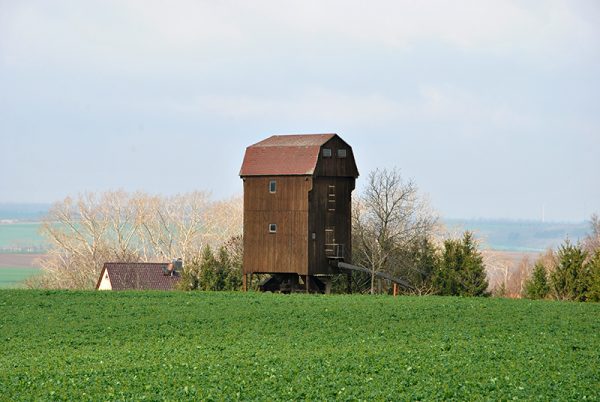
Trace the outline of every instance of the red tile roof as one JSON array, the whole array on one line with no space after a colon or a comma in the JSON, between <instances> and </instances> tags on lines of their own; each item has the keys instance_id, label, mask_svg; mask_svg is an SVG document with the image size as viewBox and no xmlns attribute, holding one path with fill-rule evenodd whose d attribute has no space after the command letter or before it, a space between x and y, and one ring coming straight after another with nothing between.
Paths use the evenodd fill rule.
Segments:
<instances>
[{"instance_id":1,"label":"red tile roof","mask_svg":"<svg viewBox=\"0 0 600 402\"><path fill-rule=\"evenodd\" d=\"M275 135L248 147L246 151L243 163L240 172L240 176L283 175L313 175L319 155L320 147L333 138L337 134L297 134L295 135Z\"/></svg>"},{"instance_id":2,"label":"red tile roof","mask_svg":"<svg viewBox=\"0 0 600 402\"><path fill-rule=\"evenodd\" d=\"M169 263L105 263L96 287L97 289L106 271L108 273L113 290L128 290L132 289L141 290L148 290L152 289L165 290L172 290L180 278L179 273L175 272L171 275L165 275L164 270L168 268Z\"/></svg>"}]
</instances>

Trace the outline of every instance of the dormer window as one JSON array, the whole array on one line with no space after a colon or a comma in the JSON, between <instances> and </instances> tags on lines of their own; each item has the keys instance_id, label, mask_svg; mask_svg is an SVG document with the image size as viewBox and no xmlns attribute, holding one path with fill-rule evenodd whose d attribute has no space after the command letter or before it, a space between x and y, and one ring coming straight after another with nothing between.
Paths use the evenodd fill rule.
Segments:
<instances>
[{"instance_id":1,"label":"dormer window","mask_svg":"<svg viewBox=\"0 0 600 402\"><path fill-rule=\"evenodd\" d=\"M272 193L276 193L276 182L275 180L271 180L270 182L269 180L269 192Z\"/></svg>"},{"instance_id":2,"label":"dormer window","mask_svg":"<svg viewBox=\"0 0 600 402\"><path fill-rule=\"evenodd\" d=\"M332 150L329 148L323 148L322 153L322 154L324 158L328 158L332 157Z\"/></svg>"},{"instance_id":3,"label":"dormer window","mask_svg":"<svg viewBox=\"0 0 600 402\"><path fill-rule=\"evenodd\" d=\"M347 150L345 149L338 149L337 152L337 157L340 158L346 158L347 156Z\"/></svg>"}]
</instances>

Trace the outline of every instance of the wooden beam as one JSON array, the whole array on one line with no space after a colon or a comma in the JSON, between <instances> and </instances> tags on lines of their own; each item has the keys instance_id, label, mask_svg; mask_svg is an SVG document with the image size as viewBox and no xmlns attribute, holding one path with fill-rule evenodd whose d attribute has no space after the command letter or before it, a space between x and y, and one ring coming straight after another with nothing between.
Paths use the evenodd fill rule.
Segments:
<instances>
[{"instance_id":1,"label":"wooden beam","mask_svg":"<svg viewBox=\"0 0 600 402\"><path fill-rule=\"evenodd\" d=\"M382 272L375 272L375 276L379 278L385 279L395 283L407 289L414 290L414 287L404 280L394 277L388 273ZM343 262L335 262L335 266L342 269L351 270L369 273L371 274L372 272L370 269L350 264Z\"/></svg>"}]
</instances>

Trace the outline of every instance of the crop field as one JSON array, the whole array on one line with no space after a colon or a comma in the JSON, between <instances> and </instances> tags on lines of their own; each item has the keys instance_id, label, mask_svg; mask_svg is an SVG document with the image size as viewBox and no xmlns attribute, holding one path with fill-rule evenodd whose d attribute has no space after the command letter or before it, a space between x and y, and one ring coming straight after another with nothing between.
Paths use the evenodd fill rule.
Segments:
<instances>
[{"instance_id":1,"label":"crop field","mask_svg":"<svg viewBox=\"0 0 600 402\"><path fill-rule=\"evenodd\" d=\"M0 400L161 400L220 399L313 400L347 399L380 400L480 399L495 400L598 400L600 396L600 304L585 304L516 300L435 297L335 296L182 292L91 292L4 290L0 292L0 382Z\"/></svg>"},{"instance_id":2,"label":"crop field","mask_svg":"<svg viewBox=\"0 0 600 402\"><path fill-rule=\"evenodd\" d=\"M21 287L24 280L30 277L39 273L41 269L37 268L9 267L0 267L0 288L8 288Z\"/></svg>"},{"instance_id":3,"label":"crop field","mask_svg":"<svg viewBox=\"0 0 600 402\"><path fill-rule=\"evenodd\" d=\"M44 252L47 247L46 241L39 232L40 228L40 224L35 222L29 222L25 223L19 222L21 223L0 224L0 251L3 252L36 252L34 253Z\"/></svg>"}]
</instances>

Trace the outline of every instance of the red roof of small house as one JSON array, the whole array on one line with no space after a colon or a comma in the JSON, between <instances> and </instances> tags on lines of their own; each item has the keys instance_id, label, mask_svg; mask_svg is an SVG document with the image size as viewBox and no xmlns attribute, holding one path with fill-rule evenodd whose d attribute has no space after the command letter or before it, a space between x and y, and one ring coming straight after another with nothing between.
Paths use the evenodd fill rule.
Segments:
<instances>
[{"instance_id":1,"label":"red roof of small house","mask_svg":"<svg viewBox=\"0 0 600 402\"><path fill-rule=\"evenodd\" d=\"M240 176L295 175L312 175L316 167L320 149L323 145L337 135L336 134L307 134L285 135L275 135L248 147L247 147L243 163L240 172Z\"/></svg>"},{"instance_id":2,"label":"red roof of small house","mask_svg":"<svg viewBox=\"0 0 600 402\"><path fill-rule=\"evenodd\" d=\"M105 273L108 272L109 277L111 284L112 290L149 290L153 289L162 290L172 290L180 278L179 273L175 271L165 274L168 270L169 263L105 263L96 286L98 288Z\"/></svg>"}]
</instances>

